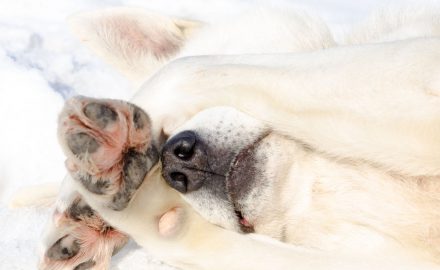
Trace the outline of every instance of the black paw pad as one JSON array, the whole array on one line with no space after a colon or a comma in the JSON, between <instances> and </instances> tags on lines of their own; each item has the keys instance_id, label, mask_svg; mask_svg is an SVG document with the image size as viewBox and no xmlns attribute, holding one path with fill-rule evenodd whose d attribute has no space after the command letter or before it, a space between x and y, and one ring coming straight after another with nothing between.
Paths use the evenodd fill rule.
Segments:
<instances>
[{"instance_id":1,"label":"black paw pad","mask_svg":"<svg viewBox=\"0 0 440 270\"><path fill-rule=\"evenodd\" d=\"M87 270L92 268L96 264L95 261L91 260L84 262L78 265L73 269L75 270Z\"/></svg>"},{"instance_id":2,"label":"black paw pad","mask_svg":"<svg viewBox=\"0 0 440 270\"><path fill-rule=\"evenodd\" d=\"M116 121L118 117L116 112L113 109L106 105L98 103L90 103L84 107L84 114L91 120L99 127L103 129L104 128L110 123L112 123Z\"/></svg>"},{"instance_id":3,"label":"black paw pad","mask_svg":"<svg viewBox=\"0 0 440 270\"><path fill-rule=\"evenodd\" d=\"M93 181L92 176L89 174L84 174L86 175L79 176L78 179L83 185L87 190L94 194L101 195L107 194L109 187L110 189L111 184L108 180L100 179Z\"/></svg>"},{"instance_id":4,"label":"black paw pad","mask_svg":"<svg viewBox=\"0 0 440 270\"><path fill-rule=\"evenodd\" d=\"M146 124L150 123L148 122L150 121L148 116L144 111L137 107L135 107L133 113L133 120L134 126L136 130L139 130L144 128Z\"/></svg>"},{"instance_id":5,"label":"black paw pad","mask_svg":"<svg viewBox=\"0 0 440 270\"><path fill-rule=\"evenodd\" d=\"M99 147L99 145L97 141L92 137L86 133L80 132L82 133L71 134L67 136L67 144L72 153L76 155L88 153L90 154L96 152Z\"/></svg>"},{"instance_id":6,"label":"black paw pad","mask_svg":"<svg viewBox=\"0 0 440 270\"><path fill-rule=\"evenodd\" d=\"M122 209L126 208L132 197L136 191L142 183L145 177L154 164L158 161L158 152L152 145L146 152L142 153L138 152L133 149L131 149L125 154L124 159L123 174L124 184L120 191L113 197L112 203L109 207L117 211L124 210Z\"/></svg>"},{"instance_id":7,"label":"black paw pad","mask_svg":"<svg viewBox=\"0 0 440 270\"><path fill-rule=\"evenodd\" d=\"M47 257L53 260L66 260L71 258L78 254L80 247L78 242L72 237L68 235L67 235L57 241L46 253Z\"/></svg>"}]
</instances>

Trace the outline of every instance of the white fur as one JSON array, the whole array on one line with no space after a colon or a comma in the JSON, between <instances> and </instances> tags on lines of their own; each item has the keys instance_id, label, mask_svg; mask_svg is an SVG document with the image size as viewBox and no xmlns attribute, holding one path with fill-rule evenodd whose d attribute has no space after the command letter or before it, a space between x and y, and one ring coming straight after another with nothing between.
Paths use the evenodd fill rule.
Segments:
<instances>
[{"instance_id":1,"label":"white fur","mask_svg":"<svg viewBox=\"0 0 440 270\"><path fill-rule=\"evenodd\" d=\"M164 130L170 132L202 109L218 105L233 106L263 121L277 131L306 143L317 150L336 158L365 160L388 171L409 176L440 175L440 82L438 78L440 66L440 40L432 39L408 40L407 30L401 39L399 34L406 25L390 23L386 31L377 31L377 35L352 39L351 43L381 41L382 32L388 34L383 40L404 40L397 42L334 48L310 53L290 53L317 50L329 47L334 44L325 25L304 16L294 15L292 20L285 16L269 15L275 22L279 19L292 27L271 29L262 21L263 36L249 33L261 28L250 23L231 26L220 32L236 39L230 40L216 37L217 32L204 32L205 37L195 37L194 49L186 48L182 51L197 51L197 47L209 44L208 40L227 40L226 45L210 50L198 47L198 51L221 54L224 47L227 54L250 52L284 52L289 54L259 55L210 56L190 57L176 60L162 69L144 84L132 101L146 110L153 120L155 135ZM87 200L108 222L131 235L137 242L167 261L184 269L427 269L439 269L436 264L418 259L413 250L402 248L392 240L385 239L385 244L366 252L363 246L353 245L349 253L310 250L243 235L222 229L209 223L192 210L159 176L159 167L149 175L128 208L121 212L114 212L104 206L102 199L92 195L80 186L76 186ZM91 48L138 82L144 68L147 75L155 68L142 66L147 59L155 67L164 62L132 54L129 43L119 42L118 36L92 26L91 31L79 34ZM183 208L182 221L175 235L164 239L157 231L157 217L174 206ZM140 18L137 11L124 12L124 22L131 24L132 18ZM366 233L355 237L366 241L378 241L375 235ZM307 201L303 198L293 211L299 212L306 209ZM333 170L332 166L324 163L319 171ZM276 38L278 42L257 44L265 39ZM424 25L433 25L433 17L427 16ZM178 31L173 24L168 24L165 31ZM357 203L356 198L347 198L348 203ZM74 27L83 25L83 21L79 18ZM127 62L138 68L134 70L127 67ZM342 212L349 220L351 212ZM93 14L91 19L100 18L98 14ZM390 196L385 192L377 196ZM316 29L302 32L301 29Z\"/></svg>"},{"instance_id":2,"label":"white fur","mask_svg":"<svg viewBox=\"0 0 440 270\"><path fill-rule=\"evenodd\" d=\"M412 7L393 9L383 9L373 13L363 24L356 26L352 32L346 37L344 43L349 44L356 44L377 43L424 37L438 37L440 34L440 23L438 19L439 9L438 7Z\"/></svg>"},{"instance_id":3,"label":"white fur","mask_svg":"<svg viewBox=\"0 0 440 270\"><path fill-rule=\"evenodd\" d=\"M33 186L24 188L16 192L10 202L10 207L15 208L31 206L49 206L53 204L59 192L59 183L47 183L37 186Z\"/></svg>"},{"instance_id":4,"label":"white fur","mask_svg":"<svg viewBox=\"0 0 440 270\"><path fill-rule=\"evenodd\" d=\"M149 75L166 63L169 59L174 57L178 53L188 37L198 26L199 22L167 17L140 9L130 8L110 8L102 11L81 13L70 17L69 22L72 30L78 37L83 42L94 52L129 78L134 84L137 87L147 79Z\"/></svg>"}]
</instances>

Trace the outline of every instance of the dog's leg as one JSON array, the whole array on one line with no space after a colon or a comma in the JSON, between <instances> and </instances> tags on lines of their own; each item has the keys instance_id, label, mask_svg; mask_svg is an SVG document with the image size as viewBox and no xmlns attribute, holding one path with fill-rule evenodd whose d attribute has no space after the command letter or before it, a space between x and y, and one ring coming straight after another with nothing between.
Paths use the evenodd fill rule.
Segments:
<instances>
[{"instance_id":1,"label":"dog's leg","mask_svg":"<svg viewBox=\"0 0 440 270\"><path fill-rule=\"evenodd\" d=\"M179 211L170 211L166 215L177 215L167 217L167 221L163 220L165 216L157 217L151 212L142 212L146 204L157 202L154 196L143 196L135 197L128 211L123 209L124 215L112 220L120 224L117 219L124 218L130 221L124 225L141 245L165 261L181 269L190 270L219 270L228 269L232 270L251 269L259 270L274 269L339 269L389 269L397 266L401 269L413 270L426 269L438 269L434 266L422 263L407 257L400 258L396 252L389 256L375 257L373 262L361 257L327 253L284 244L263 236L251 236L228 231L209 223L192 210L184 205L179 205ZM46 229L43 246L44 247L39 269L44 270L109 269L111 256L123 247L128 239L126 235L108 224L92 209L73 188L75 180L67 177L63 184L53 217ZM159 221L159 225L151 223L149 219ZM168 222L165 226L161 228L162 222ZM152 182L152 188L159 187ZM166 202L166 197L162 195L162 200ZM160 189L155 191L161 193Z\"/></svg>"},{"instance_id":2,"label":"dog's leg","mask_svg":"<svg viewBox=\"0 0 440 270\"><path fill-rule=\"evenodd\" d=\"M178 194L168 187L160 177L158 162L158 153L150 135L150 121L147 115L139 108L132 104L114 100L100 100L81 97L77 97L68 101L59 119L59 136L60 142L67 157L66 166L70 174L64 181L70 185L69 190L76 190L81 194L84 201L101 215L107 221L114 227L126 232L142 245L149 247L150 251L158 250L155 254L162 252L166 254L168 250L160 245L161 241L157 240L158 230L158 225L161 215L178 206L181 200ZM165 218L161 224L165 231L172 232L173 228L168 227L170 221Z\"/></svg>"},{"instance_id":3,"label":"dog's leg","mask_svg":"<svg viewBox=\"0 0 440 270\"><path fill-rule=\"evenodd\" d=\"M180 119L182 123L190 116L205 108L222 105L234 106L265 122L274 129L302 142L318 150L340 158L363 160L382 166L387 170L410 175L440 175L440 61L440 41L436 39L412 40L393 43L336 48L321 52L291 55L211 57L194 57L175 61L149 81L133 100L142 106L161 128L179 126L172 120Z\"/></svg>"},{"instance_id":4,"label":"dog's leg","mask_svg":"<svg viewBox=\"0 0 440 270\"><path fill-rule=\"evenodd\" d=\"M378 253L352 254L344 254L336 252L327 252L284 244L265 236L241 234L218 227L200 218L192 209L186 208L182 213L187 216L182 220L176 219L182 222L180 231L173 235L162 238L162 243L155 242L156 247L162 247L162 258L171 264L181 269L190 270L198 269L203 270L233 270L252 269L256 270L285 269L306 270L310 269L319 270L348 270L355 269L359 270L380 269L431 270L440 269L438 265L424 262L408 254L403 253L398 249L382 250Z\"/></svg>"}]
</instances>

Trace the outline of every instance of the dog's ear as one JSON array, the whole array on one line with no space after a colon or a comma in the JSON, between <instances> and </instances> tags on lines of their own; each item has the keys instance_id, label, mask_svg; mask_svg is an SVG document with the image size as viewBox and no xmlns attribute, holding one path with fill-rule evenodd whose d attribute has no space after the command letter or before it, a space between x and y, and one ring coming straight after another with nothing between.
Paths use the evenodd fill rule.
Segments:
<instances>
[{"instance_id":1,"label":"dog's ear","mask_svg":"<svg viewBox=\"0 0 440 270\"><path fill-rule=\"evenodd\" d=\"M202 25L198 22L163 16L145 10L134 8L112 8L98 11L81 13L71 16L68 20L69 25L76 36L88 47L95 53L117 69L137 86L143 83L153 72L166 63L177 54L194 31Z\"/></svg>"}]
</instances>

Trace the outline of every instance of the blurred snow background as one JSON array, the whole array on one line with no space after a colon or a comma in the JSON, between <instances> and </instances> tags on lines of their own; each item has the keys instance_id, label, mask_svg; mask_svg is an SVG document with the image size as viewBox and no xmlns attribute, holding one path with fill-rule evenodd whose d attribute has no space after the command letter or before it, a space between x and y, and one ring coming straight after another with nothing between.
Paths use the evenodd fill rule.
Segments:
<instances>
[{"instance_id":1,"label":"blurred snow background","mask_svg":"<svg viewBox=\"0 0 440 270\"><path fill-rule=\"evenodd\" d=\"M64 159L56 138L56 119L65 99L73 95L79 94L97 97L116 98L128 100L135 91L125 79L103 63L78 43L69 32L64 19L71 14L79 11L92 10L112 6L128 6L143 7L165 14L211 22L223 20L259 6L268 6L274 8L298 8L320 16L328 23L337 37L349 30L351 26L364 20L372 10L385 6L399 6L407 4L422 5L436 1L362 0L266 0L185 0L78 0L72 1L50 0L0 0L0 179L0 269L35 269L37 260L35 252L43 225L49 214L49 209L8 209L8 203L13 193L21 187L48 182L61 181L65 172L63 163ZM132 244L130 248L122 252L115 258L112 269L171 269L156 261Z\"/></svg>"}]
</instances>

